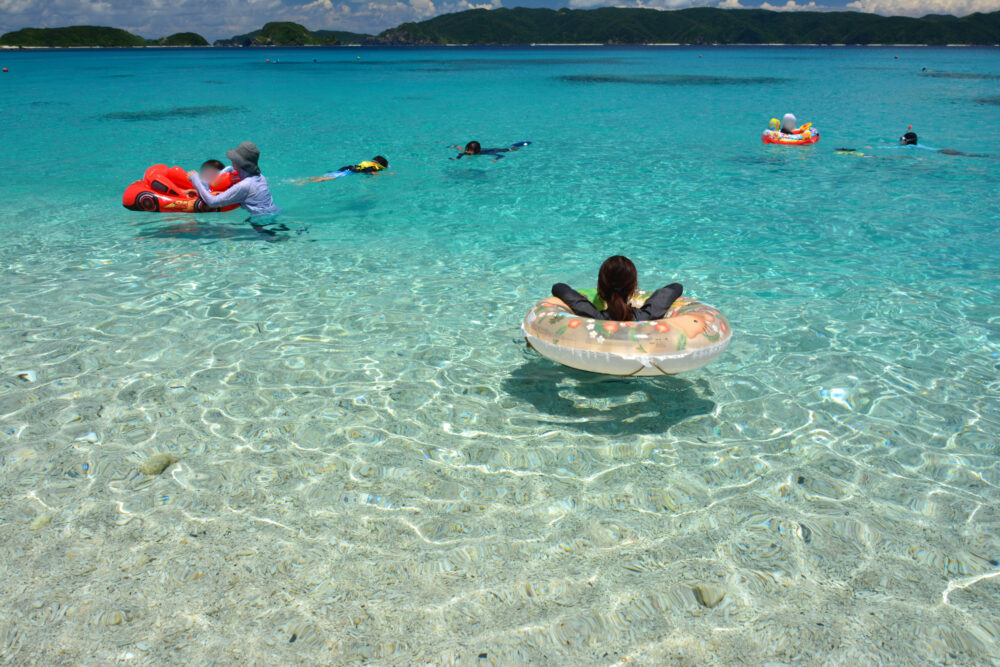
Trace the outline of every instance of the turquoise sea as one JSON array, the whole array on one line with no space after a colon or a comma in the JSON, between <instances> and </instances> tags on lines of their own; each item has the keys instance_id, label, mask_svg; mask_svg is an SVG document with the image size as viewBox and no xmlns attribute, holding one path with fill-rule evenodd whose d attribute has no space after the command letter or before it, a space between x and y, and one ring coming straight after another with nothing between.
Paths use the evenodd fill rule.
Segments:
<instances>
[{"instance_id":1,"label":"turquoise sea","mask_svg":"<svg viewBox=\"0 0 1000 667\"><path fill-rule=\"evenodd\" d=\"M1000 50L964 48L514 48L0 52L0 174L0 664L375 664L967 665L1000 663L1000 128ZM736 334L726 355L709 367L674 377L619 380L561 368L525 349L519 322L556 280L592 287L601 260L618 252L634 259L644 288L674 282L727 315ZM288 232L258 235L240 214L146 214L122 209L121 192L155 162L195 167L245 140L254 141ZM821 142L805 149L762 145L760 136L769 119L789 111L821 130ZM388 156L391 174L298 186L294 182L378 154ZM453 161L450 146L475 139L487 146L534 142L497 163L482 158ZM969 157L893 145L910 124L927 146L985 156ZM158 476L139 469L157 453L180 459ZM845 146L882 159L836 154Z\"/></svg>"}]
</instances>

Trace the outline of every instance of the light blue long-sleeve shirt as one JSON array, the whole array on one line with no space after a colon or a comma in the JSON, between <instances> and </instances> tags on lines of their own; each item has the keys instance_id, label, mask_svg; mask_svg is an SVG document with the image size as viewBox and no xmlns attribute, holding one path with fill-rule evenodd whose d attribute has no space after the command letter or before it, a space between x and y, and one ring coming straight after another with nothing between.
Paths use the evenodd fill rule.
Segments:
<instances>
[{"instance_id":1,"label":"light blue long-sleeve shirt","mask_svg":"<svg viewBox=\"0 0 1000 667\"><path fill-rule=\"evenodd\" d=\"M202 200L211 207L222 207L239 204L252 215L268 215L278 213L281 209L275 205L272 199L266 178L262 175L250 175L241 170L237 170L241 178L236 184L224 191L217 194L211 193L208 187L196 173L191 177L191 181Z\"/></svg>"}]
</instances>

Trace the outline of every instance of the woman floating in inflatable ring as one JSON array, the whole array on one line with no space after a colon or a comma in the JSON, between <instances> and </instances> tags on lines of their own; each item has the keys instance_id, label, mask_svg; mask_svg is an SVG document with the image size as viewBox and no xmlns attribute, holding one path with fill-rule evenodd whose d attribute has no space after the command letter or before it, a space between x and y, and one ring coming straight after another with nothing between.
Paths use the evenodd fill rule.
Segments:
<instances>
[{"instance_id":1,"label":"woman floating in inflatable ring","mask_svg":"<svg viewBox=\"0 0 1000 667\"><path fill-rule=\"evenodd\" d=\"M812 123L806 123L798 127L795 115L787 112L780 123L776 118L772 118L769 123L769 128L763 132L762 139L765 144L800 145L813 144L819 141L820 135L818 130L812 127Z\"/></svg>"},{"instance_id":2,"label":"woman floating in inflatable ring","mask_svg":"<svg viewBox=\"0 0 1000 667\"><path fill-rule=\"evenodd\" d=\"M682 297L682 285L674 283L648 294L637 290L637 276L634 264L627 257L615 256L605 261L600 270L597 290L576 291L561 282L552 287L553 296L538 303L526 316L522 325L527 344L543 356L567 366L597 373L624 376L673 374L700 367L720 356L728 346L732 333L726 318L714 308Z\"/></svg>"}]
</instances>

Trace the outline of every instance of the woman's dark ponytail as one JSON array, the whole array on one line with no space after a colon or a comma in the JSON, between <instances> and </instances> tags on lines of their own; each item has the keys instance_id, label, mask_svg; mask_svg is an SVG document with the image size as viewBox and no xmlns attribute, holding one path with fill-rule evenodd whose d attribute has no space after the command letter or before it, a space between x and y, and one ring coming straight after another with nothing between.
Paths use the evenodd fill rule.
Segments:
<instances>
[{"instance_id":1,"label":"woman's dark ponytail","mask_svg":"<svg viewBox=\"0 0 1000 667\"><path fill-rule=\"evenodd\" d=\"M637 288L637 273L634 264L626 257L619 255L608 258L601 266L598 278L598 293L607 305L608 314L612 320L623 321L632 321L635 317L629 302Z\"/></svg>"}]
</instances>

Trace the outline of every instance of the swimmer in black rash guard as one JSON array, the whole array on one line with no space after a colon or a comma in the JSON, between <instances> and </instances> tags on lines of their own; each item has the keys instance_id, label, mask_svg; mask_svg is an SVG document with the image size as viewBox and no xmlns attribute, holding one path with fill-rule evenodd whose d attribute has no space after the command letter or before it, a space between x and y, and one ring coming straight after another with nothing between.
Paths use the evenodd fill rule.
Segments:
<instances>
[{"instance_id":1,"label":"swimmer in black rash guard","mask_svg":"<svg viewBox=\"0 0 1000 667\"><path fill-rule=\"evenodd\" d=\"M951 149L937 149L922 145L918 143L918 135L914 132L908 131L898 139L901 146L913 146L952 156L958 156L982 158L989 156L981 154L970 154Z\"/></svg>"},{"instance_id":2,"label":"swimmer in black rash guard","mask_svg":"<svg viewBox=\"0 0 1000 667\"><path fill-rule=\"evenodd\" d=\"M660 319L664 317L676 299L682 295L683 287L677 282L656 290L641 307L635 307L630 304L630 300L637 290L637 272L633 263L627 258L619 255L608 258L602 265L599 272L597 291L608 307L603 311L598 311L589 299L566 284L558 283L552 286L552 295L559 299L578 316L602 320L627 321L646 321Z\"/></svg>"},{"instance_id":3,"label":"swimmer in black rash guard","mask_svg":"<svg viewBox=\"0 0 1000 667\"><path fill-rule=\"evenodd\" d=\"M971 154L951 149L938 149L920 144L918 142L918 135L914 132L908 130L905 134L899 137L898 144L904 147L909 146L951 156L956 156L978 158L987 158L990 156L983 154ZM843 155L848 155L867 158L884 159L900 159L904 157L898 154L891 156L878 156L864 153L856 149L850 148L836 148L834 154Z\"/></svg>"},{"instance_id":4,"label":"swimmer in black rash guard","mask_svg":"<svg viewBox=\"0 0 1000 667\"><path fill-rule=\"evenodd\" d=\"M498 161L504 157L503 153L515 151L522 147L530 144L530 142L520 142L512 145L506 148L492 148L482 149L479 141L471 141L465 145L464 149L458 145L454 145L449 147L464 150L453 159L457 160L467 155L487 155L494 156L494 162Z\"/></svg>"}]
</instances>

